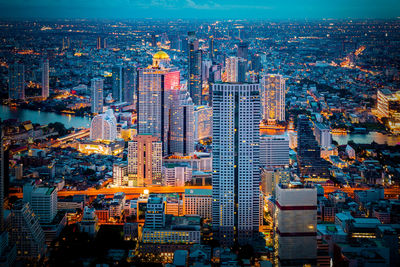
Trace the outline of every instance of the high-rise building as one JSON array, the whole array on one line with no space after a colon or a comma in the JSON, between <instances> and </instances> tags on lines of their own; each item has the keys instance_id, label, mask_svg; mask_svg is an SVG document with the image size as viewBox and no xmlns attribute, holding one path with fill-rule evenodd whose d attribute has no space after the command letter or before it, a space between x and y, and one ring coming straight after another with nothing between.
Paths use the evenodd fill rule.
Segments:
<instances>
[{"instance_id":1,"label":"high-rise building","mask_svg":"<svg viewBox=\"0 0 400 267\"><path fill-rule=\"evenodd\" d=\"M157 137L149 135L137 135L128 144L128 186L143 186L162 183L162 143Z\"/></svg>"},{"instance_id":2,"label":"high-rise building","mask_svg":"<svg viewBox=\"0 0 400 267\"><path fill-rule=\"evenodd\" d=\"M49 96L49 61L47 58L43 60L41 64L42 64L42 92L41 94L42 98L48 98Z\"/></svg>"},{"instance_id":3,"label":"high-rise building","mask_svg":"<svg viewBox=\"0 0 400 267\"><path fill-rule=\"evenodd\" d=\"M120 102L134 103L134 99L136 83L136 68L133 66L116 66L112 68L112 96L115 101Z\"/></svg>"},{"instance_id":4,"label":"high-rise building","mask_svg":"<svg viewBox=\"0 0 400 267\"><path fill-rule=\"evenodd\" d=\"M163 167L163 185L166 186L185 186L185 183L191 180L192 176L192 169L189 164L185 163L166 163Z\"/></svg>"},{"instance_id":5,"label":"high-rise building","mask_svg":"<svg viewBox=\"0 0 400 267\"><path fill-rule=\"evenodd\" d=\"M275 123L279 121L285 121L285 81L282 75L267 74L262 77L261 82L261 91L262 113L262 119L271 124Z\"/></svg>"},{"instance_id":6,"label":"high-rise building","mask_svg":"<svg viewBox=\"0 0 400 267\"><path fill-rule=\"evenodd\" d=\"M202 81L201 72L202 56L202 52L199 48L199 42L196 37L194 32L188 32L188 51L189 49L188 58L188 87L190 95L195 105L202 105Z\"/></svg>"},{"instance_id":7,"label":"high-rise building","mask_svg":"<svg viewBox=\"0 0 400 267\"><path fill-rule=\"evenodd\" d=\"M381 119L386 117L388 120L388 125L391 130L396 133L400 133L400 91L394 92L388 89L378 89L377 94L377 110L376 108L377 117Z\"/></svg>"},{"instance_id":8,"label":"high-rise building","mask_svg":"<svg viewBox=\"0 0 400 267\"><path fill-rule=\"evenodd\" d=\"M227 57L225 63L226 78L226 82L229 82L234 83L238 82L239 63L239 58L235 57Z\"/></svg>"},{"instance_id":9,"label":"high-rise building","mask_svg":"<svg viewBox=\"0 0 400 267\"><path fill-rule=\"evenodd\" d=\"M330 129L327 125L320 123L315 123L314 126L314 134L317 141L321 148L328 148L331 146L332 140L331 136Z\"/></svg>"},{"instance_id":10,"label":"high-rise building","mask_svg":"<svg viewBox=\"0 0 400 267\"><path fill-rule=\"evenodd\" d=\"M19 63L15 63L9 66L9 98L12 99L25 99L25 66Z\"/></svg>"},{"instance_id":11,"label":"high-rise building","mask_svg":"<svg viewBox=\"0 0 400 267\"><path fill-rule=\"evenodd\" d=\"M102 78L95 78L91 80L91 112L94 113L102 113L103 111L103 82L104 82Z\"/></svg>"},{"instance_id":12,"label":"high-rise building","mask_svg":"<svg viewBox=\"0 0 400 267\"><path fill-rule=\"evenodd\" d=\"M320 154L320 148L311 128L310 121L308 117L304 115L299 115L298 119L297 128L297 153L298 167L301 177L318 178L329 178L329 164L325 160L321 159Z\"/></svg>"},{"instance_id":13,"label":"high-rise building","mask_svg":"<svg viewBox=\"0 0 400 267\"><path fill-rule=\"evenodd\" d=\"M170 126L170 130L168 144L168 150L167 154L173 154L181 156L186 156L194 154L194 107L193 102L186 88L182 88L181 90L175 90L172 96L172 100L170 110L171 117Z\"/></svg>"},{"instance_id":14,"label":"high-rise building","mask_svg":"<svg viewBox=\"0 0 400 267\"><path fill-rule=\"evenodd\" d=\"M289 165L289 137L286 135L262 135L260 138L260 161L261 167L272 168L277 168L287 166Z\"/></svg>"},{"instance_id":15,"label":"high-rise building","mask_svg":"<svg viewBox=\"0 0 400 267\"><path fill-rule=\"evenodd\" d=\"M212 107L206 106L197 106L195 107L194 116L194 140L198 141L205 138L212 137Z\"/></svg>"},{"instance_id":16,"label":"high-rise building","mask_svg":"<svg viewBox=\"0 0 400 267\"><path fill-rule=\"evenodd\" d=\"M97 115L92 119L90 129L90 139L95 140L107 140L114 141L117 137L117 122L112 109L108 109L105 113Z\"/></svg>"},{"instance_id":17,"label":"high-rise building","mask_svg":"<svg viewBox=\"0 0 400 267\"><path fill-rule=\"evenodd\" d=\"M153 55L153 65L146 68L140 68L138 72L137 109L138 119L138 134L149 134L158 137L163 143L163 152L165 156L168 151L168 132L170 129L170 111L171 91L179 89L180 81L180 73L178 69L170 67L170 58L165 52L160 51Z\"/></svg>"},{"instance_id":18,"label":"high-rise building","mask_svg":"<svg viewBox=\"0 0 400 267\"><path fill-rule=\"evenodd\" d=\"M54 187L41 187L29 186L24 188L24 201L28 201L32 210L37 217L40 223L49 224L52 222L57 213L57 189ZM28 190L31 192L26 192Z\"/></svg>"},{"instance_id":19,"label":"high-rise building","mask_svg":"<svg viewBox=\"0 0 400 267\"><path fill-rule=\"evenodd\" d=\"M246 60L248 59L249 44L246 42L242 42L238 44L237 55L237 57L242 58Z\"/></svg>"},{"instance_id":20,"label":"high-rise building","mask_svg":"<svg viewBox=\"0 0 400 267\"><path fill-rule=\"evenodd\" d=\"M210 36L209 39L209 57L211 60L212 61L213 61L215 56L214 45L214 36Z\"/></svg>"},{"instance_id":21,"label":"high-rise building","mask_svg":"<svg viewBox=\"0 0 400 267\"><path fill-rule=\"evenodd\" d=\"M316 225L317 227L317 188L304 185L298 182L292 182L287 185L281 184L276 184L276 201L274 219L274 241L276 249L275 252L275 262L276 266L316 266L317 252Z\"/></svg>"},{"instance_id":22,"label":"high-rise building","mask_svg":"<svg viewBox=\"0 0 400 267\"><path fill-rule=\"evenodd\" d=\"M213 171L212 181L213 199L212 204L213 208L212 217L213 228L220 233L220 241L227 246L231 245L235 239L241 243L249 242L254 232L258 231L259 225L259 187L260 179L259 156L259 135L260 109L259 84L241 84L217 83L212 85L213 95Z\"/></svg>"},{"instance_id":23,"label":"high-rise building","mask_svg":"<svg viewBox=\"0 0 400 267\"><path fill-rule=\"evenodd\" d=\"M39 221L35 214L30 207L29 202L23 202L22 200L18 200L13 206L11 210L10 221L11 228L9 232L9 235L11 242L15 243L17 248L17 257L24 259L33 259L37 260L44 256L46 248L45 239L45 235L39 223Z\"/></svg>"},{"instance_id":24,"label":"high-rise building","mask_svg":"<svg viewBox=\"0 0 400 267\"><path fill-rule=\"evenodd\" d=\"M165 219L166 221L165 214L165 203L163 198L153 195L151 195L148 200L147 205L147 209L145 217L145 223L144 227L152 229L161 229L165 227Z\"/></svg>"},{"instance_id":25,"label":"high-rise building","mask_svg":"<svg viewBox=\"0 0 400 267\"><path fill-rule=\"evenodd\" d=\"M125 185L125 183L124 178L127 177L128 169L127 164L125 163L117 163L113 164L113 184L117 186L121 186Z\"/></svg>"}]
</instances>

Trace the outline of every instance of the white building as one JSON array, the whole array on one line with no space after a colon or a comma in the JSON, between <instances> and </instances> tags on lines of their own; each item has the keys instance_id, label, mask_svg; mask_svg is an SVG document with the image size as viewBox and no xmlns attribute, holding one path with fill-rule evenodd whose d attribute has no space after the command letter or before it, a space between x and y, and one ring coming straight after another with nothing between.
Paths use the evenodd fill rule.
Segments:
<instances>
[{"instance_id":1,"label":"white building","mask_svg":"<svg viewBox=\"0 0 400 267\"><path fill-rule=\"evenodd\" d=\"M262 115L262 119L270 123L275 123L278 121L285 121L285 81L282 75L274 74L267 74L262 77L260 83L261 89Z\"/></svg>"},{"instance_id":2,"label":"white building","mask_svg":"<svg viewBox=\"0 0 400 267\"><path fill-rule=\"evenodd\" d=\"M41 94L42 98L48 98L49 96L49 61L47 58L42 61L42 92Z\"/></svg>"},{"instance_id":3,"label":"white building","mask_svg":"<svg viewBox=\"0 0 400 267\"><path fill-rule=\"evenodd\" d=\"M230 82L233 83L238 82L239 72L239 58L237 57L227 57L225 61L225 69L227 77L226 78L226 82Z\"/></svg>"},{"instance_id":4,"label":"white building","mask_svg":"<svg viewBox=\"0 0 400 267\"><path fill-rule=\"evenodd\" d=\"M183 196L184 202L184 215L198 215L204 219L212 219L212 189L186 189Z\"/></svg>"},{"instance_id":5,"label":"white building","mask_svg":"<svg viewBox=\"0 0 400 267\"><path fill-rule=\"evenodd\" d=\"M248 242L252 237L253 233L259 230L259 186L260 180L259 157L259 137L260 107L259 84L241 84L217 83L212 85L213 99L213 174L212 180L213 194L212 212L213 228L220 233L225 245L231 245L234 239L240 242Z\"/></svg>"},{"instance_id":6,"label":"white building","mask_svg":"<svg viewBox=\"0 0 400 267\"><path fill-rule=\"evenodd\" d=\"M323 124L319 123L315 123L314 130L314 134L317 141L321 148L327 148L331 146L332 140L331 136L330 129L329 127Z\"/></svg>"},{"instance_id":7,"label":"white building","mask_svg":"<svg viewBox=\"0 0 400 267\"><path fill-rule=\"evenodd\" d=\"M114 164L113 167L113 184L117 186L121 186L125 185L125 178L127 178L128 169L128 165L125 163L121 163L117 164Z\"/></svg>"},{"instance_id":8,"label":"white building","mask_svg":"<svg viewBox=\"0 0 400 267\"><path fill-rule=\"evenodd\" d=\"M112 109L108 109L104 114L101 114L97 115L92 119L90 129L90 138L93 140L105 140L114 141L117 137L117 122Z\"/></svg>"},{"instance_id":9,"label":"white building","mask_svg":"<svg viewBox=\"0 0 400 267\"><path fill-rule=\"evenodd\" d=\"M93 78L91 81L91 112L94 113L102 113L103 111L103 84L104 80L101 78Z\"/></svg>"},{"instance_id":10,"label":"white building","mask_svg":"<svg viewBox=\"0 0 400 267\"><path fill-rule=\"evenodd\" d=\"M192 172L192 168L190 168L189 164L164 164L163 169L163 185L166 186L185 186L185 182L187 182L191 180Z\"/></svg>"},{"instance_id":11,"label":"white building","mask_svg":"<svg viewBox=\"0 0 400 267\"><path fill-rule=\"evenodd\" d=\"M288 166L289 164L289 137L286 135L262 135L260 138L260 163L261 167L274 168Z\"/></svg>"},{"instance_id":12,"label":"white building","mask_svg":"<svg viewBox=\"0 0 400 267\"><path fill-rule=\"evenodd\" d=\"M51 223L57 213L57 189L54 187L42 187L28 186L24 186L24 200L29 202L32 210L37 217L40 223Z\"/></svg>"},{"instance_id":13,"label":"white building","mask_svg":"<svg viewBox=\"0 0 400 267\"><path fill-rule=\"evenodd\" d=\"M316 261L317 253L316 227L317 225L317 188L305 186L298 182L292 182L288 185L276 184L276 205L274 217L274 232L275 230L274 241L278 255L277 262L279 258L279 266L286 265L289 261L291 266L302 266L305 264L311 264Z\"/></svg>"}]
</instances>

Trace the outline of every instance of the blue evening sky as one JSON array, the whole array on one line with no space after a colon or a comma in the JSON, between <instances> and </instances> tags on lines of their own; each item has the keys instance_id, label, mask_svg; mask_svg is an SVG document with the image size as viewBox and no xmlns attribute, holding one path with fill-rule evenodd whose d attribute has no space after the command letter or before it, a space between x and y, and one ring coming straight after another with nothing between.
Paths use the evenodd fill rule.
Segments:
<instances>
[{"instance_id":1,"label":"blue evening sky","mask_svg":"<svg viewBox=\"0 0 400 267\"><path fill-rule=\"evenodd\" d=\"M0 0L0 17L7 18L112 18L116 19L139 18L209 18L276 19L333 18L391 18L400 17L400 0L273 0L148 0Z\"/></svg>"}]
</instances>

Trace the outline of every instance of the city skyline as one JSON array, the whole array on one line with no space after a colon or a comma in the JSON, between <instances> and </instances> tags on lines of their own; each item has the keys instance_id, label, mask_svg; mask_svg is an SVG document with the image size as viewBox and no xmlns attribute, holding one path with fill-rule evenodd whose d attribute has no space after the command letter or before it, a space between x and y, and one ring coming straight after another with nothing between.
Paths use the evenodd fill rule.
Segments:
<instances>
[{"instance_id":1,"label":"city skyline","mask_svg":"<svg viewBox=\"0 0 400 267\"><path fill-rule=\"evenodd\" d=\"M5 0L1 0L0 4L2 8L0 12L0 18L53 18L87 18L98 19L102 18L115 19L158 18L171 19L175 18L218 19L314 19L331 18L336 19L351 18L355 19L378 18L398 18L400 14L400 2L393 0L376 1L372 0L350 0L326 1L308 0L300 2L295 0L275 1L252 0L244 2L236 0L232 1L196 0L174 0L170 1L156 0L149 1L141 0L91 1L74 0L70 1L52 1L48 0L30 1L19 0L10 2Z\"/></svg>"}]
</instances>

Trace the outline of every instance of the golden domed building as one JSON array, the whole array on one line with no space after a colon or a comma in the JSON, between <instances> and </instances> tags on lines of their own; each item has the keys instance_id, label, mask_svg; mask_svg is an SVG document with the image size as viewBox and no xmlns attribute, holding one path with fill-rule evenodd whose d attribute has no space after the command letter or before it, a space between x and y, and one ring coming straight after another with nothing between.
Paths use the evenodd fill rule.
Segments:
<instances>
[{"instance_id":1,"label":"golden domed building","mask_svg":"<svg viewBox=\"0 0 400 267\"><path fill-rule=\"evenodd\" d=\"M166 67L168 66L170 62L170 58L168 54L166 52L162 51L159 51L153 55L153 67Z\"/></svg>"}]
</instances>

